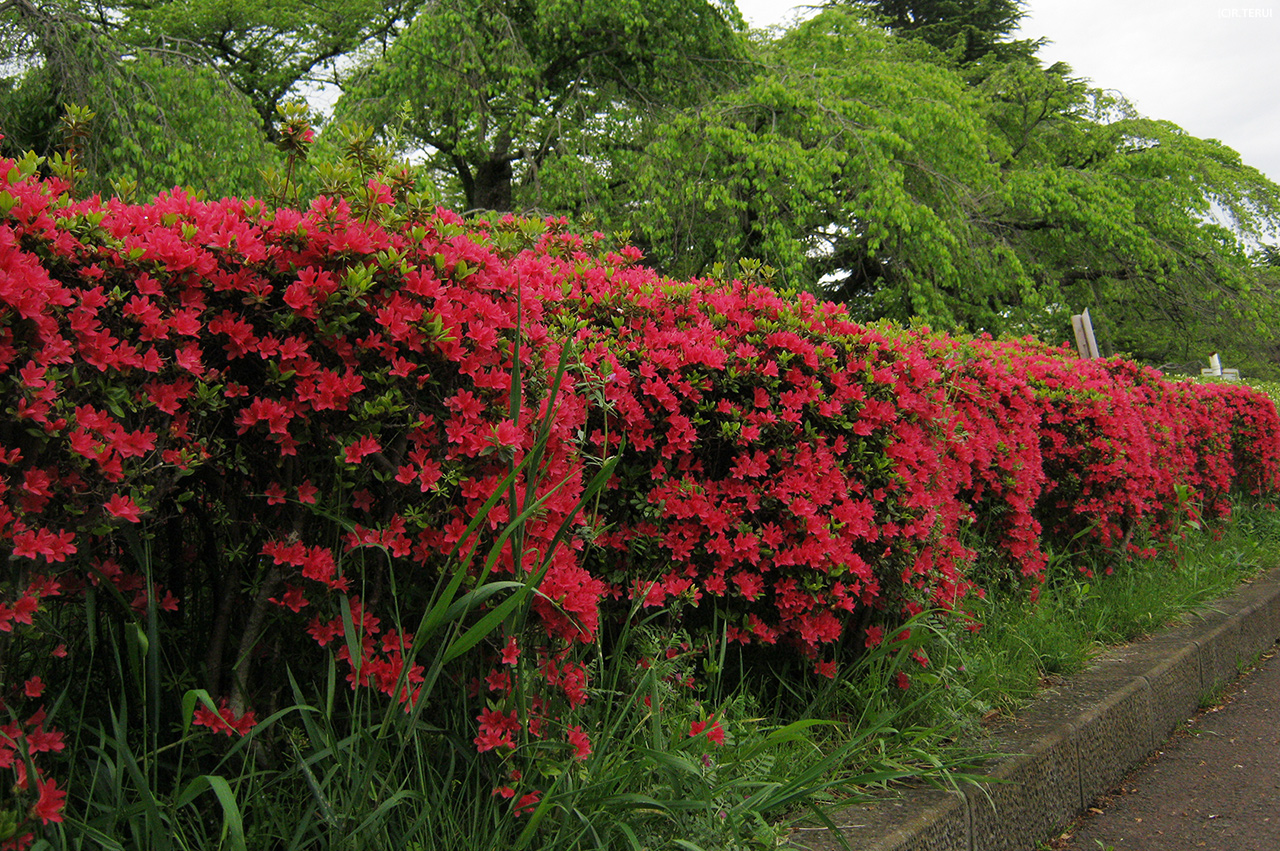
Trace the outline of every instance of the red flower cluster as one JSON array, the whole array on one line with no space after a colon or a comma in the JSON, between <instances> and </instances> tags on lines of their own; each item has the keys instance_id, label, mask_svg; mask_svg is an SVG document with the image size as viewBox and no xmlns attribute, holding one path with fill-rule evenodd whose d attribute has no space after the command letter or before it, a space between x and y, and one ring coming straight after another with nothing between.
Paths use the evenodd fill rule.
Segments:
<instances>
[{"instance_id":1,"label":"red flower cluster","mask_svg":"<svg viewBox=\"0 0 1280 851\"><path fill-rule=\"evenodd\" d=\"M715 719L714 715L710 715L705 721L692 721L688 736L695 737L705 734L708 740L717 745L723 745L725 741L725 733L719 721Z\"/></svg>"},{"instance_id":2,"label":"red flower cluster","mask_svg":"<svg viewBox=\"0 0 1280 851\"><path fill-rule=\"evenodd\" d=\"M219 703L216 712L205 706L200 706L195 709L193 715L193 723L198 726L202 726L229 736L235 735L244 736L257 724L253 711L248 711L238 715L229 707L227 698L223 698Z\"/></svg>"},{"instance_id":3,"label":"red flower cluster","mask_svg":"<svg viewBox=\"0 0 1280 851\"><path fill-rule=\"evenodd\" d=\"M15 848L26 848L34 839L34 829L37 821L42 824L61 821L66 792L58 787L55 779L46 777L37 764L34 778L29 776L27 765L29 759L34 763L38 753L61 752L65 746L62 732L44 729L45 713L43 705L26 721L0 725L0 769L13 772L12 791L20 797L34 798L27 808L25 818L18 822L16 835L8 842ZM26 696L38 699L43 689L29 680L24 687ZM5 705L0 700L0 709Z\"/></svg>"}]
</instances>

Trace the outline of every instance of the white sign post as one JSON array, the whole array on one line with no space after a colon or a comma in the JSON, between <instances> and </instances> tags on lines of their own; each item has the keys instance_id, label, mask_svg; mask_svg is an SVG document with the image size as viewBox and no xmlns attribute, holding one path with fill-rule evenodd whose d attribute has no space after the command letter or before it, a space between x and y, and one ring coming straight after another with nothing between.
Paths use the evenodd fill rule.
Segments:
<instances>
[{"instance_id":1,"label":"white sign post","mask_svg":"<svg viewBox=\"0 0 1280 851\"><path fill-rule=\"evenodd\" d=\"M1222 367L1219 354L1215 352L1210 355L1209 360L1210 368L1201 370L1202 376L1207 377L1215 377L1230 381L1240 381L1239 369Z\"/></svg>"},{"instance_id":2,"label":"white sign post","mask_svg":"<svg viewBox=\"0 0 1280 851\"><path fill-rule=\"evenodd\" d=\"M1071 316L1078 352L1082 359L1096 359L1100 357L1097 344L1088 310L1086 309L1080 314Z\"/></svg>"}]
</instances>

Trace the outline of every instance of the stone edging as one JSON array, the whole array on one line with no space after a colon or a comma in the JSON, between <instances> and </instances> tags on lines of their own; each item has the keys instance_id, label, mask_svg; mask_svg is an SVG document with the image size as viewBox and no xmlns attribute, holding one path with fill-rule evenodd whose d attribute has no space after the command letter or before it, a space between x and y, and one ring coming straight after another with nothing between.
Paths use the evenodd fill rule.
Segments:
<instances>
[{"instance_id":1,"label":"stone edging","mask_svg":"<svg viewBox=\"0 0 1280 851\"><path fill-rule=\"evenodd\" d=\"M1238 675L1240 663L1271 647L1280 636L1280 571L1278 567L1187 619L1186 623L1143 642L1108 651L1089 668L1033 702L1012 722L993 731L990 750L1012 755L986 767L983 774L1001 782L965 786L955 792L922 788L830 813L831 819L855 851L1029 851L1067 825L1099 795L1111 789L1167 739L1176 727L1196 713L1201 699ZM846 847L826 827L799 827L790 841L811 851L834 851Z\"/></svg>"}]
</instances>

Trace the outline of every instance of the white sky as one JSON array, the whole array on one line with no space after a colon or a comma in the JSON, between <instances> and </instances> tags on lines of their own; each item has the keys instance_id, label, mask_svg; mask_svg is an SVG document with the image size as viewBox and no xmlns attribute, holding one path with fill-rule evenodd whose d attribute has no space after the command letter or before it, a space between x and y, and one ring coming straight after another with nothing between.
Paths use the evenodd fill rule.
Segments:
<instances>
[{"instance_id":1,"label":"white sky","mask_svg":"<svg viewBox=\"0 0 1280 851\"><path fill-rule=\"evenodd\" d=\"M1095 86L1120 92L1144 115L1174 122L1195 136L1220 140L1241 154L1243 160L1280 183L1280 18L1280 0L1260 0L1253 6L1239 0L1028 0L1018 38L1049 38L1050 42L1039 54L1046 64L1064 60L1078 76L1090 79ZM762 27L786 22L794 8L792 0L738 0L738 6L751 25Z\"/></svg>"}]
</instances>

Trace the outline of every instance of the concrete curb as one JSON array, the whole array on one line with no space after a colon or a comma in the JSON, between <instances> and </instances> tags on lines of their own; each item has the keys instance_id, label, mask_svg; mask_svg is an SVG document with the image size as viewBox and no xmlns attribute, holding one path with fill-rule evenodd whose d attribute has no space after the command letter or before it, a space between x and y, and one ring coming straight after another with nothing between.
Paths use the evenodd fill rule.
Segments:
<instances>
[{"instance_id":1,"label":"concrete curb","mask_svg":"<svg viewBox=\"0 0 1280 851\"><path fill-rule=\"evenodd\" d=\"M955 793L921 787L829 814L848 846L859 851L1029 851L1070 822L1099 795L1108 791L1198 710L1200 699L1238 675L1239 663L1272 646L1280 636L1280 571L1278 567L1150 640L1109 651L1085 671L1031 703L1014 721L995 730L988 749L1012 755L983 768L983 773L1001 782L965 786ZM833 851L846 847L827 827L799 827L790 841L811 851Z\"/></svg>"}]
</instances>

